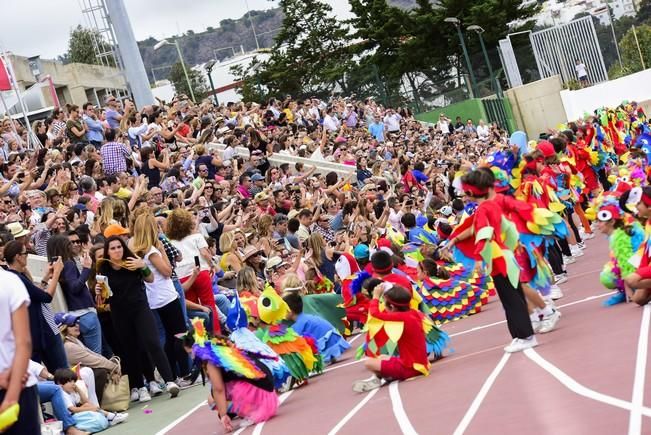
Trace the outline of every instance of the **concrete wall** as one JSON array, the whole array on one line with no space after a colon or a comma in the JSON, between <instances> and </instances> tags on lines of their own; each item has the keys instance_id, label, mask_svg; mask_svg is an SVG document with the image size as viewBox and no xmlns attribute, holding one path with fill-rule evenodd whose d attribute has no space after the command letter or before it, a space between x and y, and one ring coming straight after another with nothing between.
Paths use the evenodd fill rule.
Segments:
<instances>
[{"instance_id":1,"label":"concrete wall","mask_svg":"<svg viewBox=\"0 0 651 435\"><path fill-rule=\"evenodd\" d=\"M461 117L464 123L468 119L472 119L474 124L478 124L479 120L481 119L487 122L487 115L480 99L469 99L446 107L433 110L415 115L418 120L435 124L438 120L441 113L445 114L449 118L454 121L457 116Z\"/></svg>"},{"instance_id":2,"label":"concrete wall","mask_svg":"<svg viewBox=\"0 0 651 435\"><path fill-rule=\"evenodd\" d=\"M45 59L41 59L41 76L50 75L56 88L63 88L61 95L65 96L65 102L80 105L88 101L86 91L90 89L100 90L107 89L121 89L126 90L126 83L118 69L95 65L73 63L65 65L57 61ZM34 84L35 80L26 57L15 55L9 55L19 87L23 90ZM43 96L50 101L49 93L46 89Z\"/></svg>"},{"instance_id":3,"label":"concrete wall","mask_svg":"<svg viewBox=\"0 0 651 435\"><path fill-rule=\"evenodd\" d=\"M560 92L560 94L564 107L567 120L575 120L584 116L585 113L592 113L595 109L605 106L613 107L619 105L623 100L634 101L642 101L651 100L651 69L647 69L621 78L602 83L583 89L574 91L564 90Z\"/></svg>"},{"instance_id":4,"label":"concrete wall","mask_svg":"<svg viewBox=\"0 0 651 435\"><path fill-rule=\"evenodd\" d=\"M516 87L505 91L505 96L509 100L512 112L519 129L526 132L528 137L534 139L538 137L540 133L546 132L548 128L553 128L562 123L566 122L564 105L559 93L562 89L562 83L559 75L525 85Z\"/></svg>"}]
</instances>

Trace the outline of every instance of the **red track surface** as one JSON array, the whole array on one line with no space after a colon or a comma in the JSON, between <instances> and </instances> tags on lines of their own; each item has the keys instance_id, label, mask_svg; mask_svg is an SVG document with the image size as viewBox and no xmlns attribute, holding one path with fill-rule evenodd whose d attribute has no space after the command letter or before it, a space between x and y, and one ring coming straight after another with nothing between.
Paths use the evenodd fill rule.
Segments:
<instances>
[{"instance_id":1,"label":"red track surface","mask_svg":"<svg viewBox=\"0 0 651 435\"><path fill-rule=\"evenodd\" d=\"M587 242L586 255L568 267L571 279L561 286L566 296L557 302L563 315L557 329L551 333L538 336L539 346L532 351L506 356L502 349L510 340L499 301L493 300L480 314L443 326L452 337L453 353L433 365L430 376L386 386L374 392L362 394L352 393L352 381L369 377L362 365L352 359L353 352L349 352L346 359L329 368L326 374L310 380L309 385L285 395L277 416L263 425L246 428L243 434L335 434L416 434L579 434L599 435L651 433L651 400L651 380L644 377L651 364L646 354L651 306L641 308L628 303L605 309L601 304L607 292L599 283L599 273L607 257L606 241L601 235ZM174 434L219 434L223 432L215 414L203 405L167 433Z\"/></svg>"}]
</instances>

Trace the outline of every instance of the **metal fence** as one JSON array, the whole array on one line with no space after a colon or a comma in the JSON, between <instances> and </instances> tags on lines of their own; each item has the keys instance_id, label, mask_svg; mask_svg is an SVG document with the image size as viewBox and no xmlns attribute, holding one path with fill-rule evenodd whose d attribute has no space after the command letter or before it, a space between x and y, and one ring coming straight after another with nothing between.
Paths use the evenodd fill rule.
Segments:
<instances>
[{"instance_id":1,"label":"metal fence","mask_svg":"<svg viewBox=\"0 0 651 435\"><path fill-rule=\"evenodd\" d=\"M562 25L532 33L530 37L536 61L541 77L545 78L557 75L561 76L564 84L577 79L577 75L575 70L576 60L580 60L586 67L590 82L597 83L608 80L607 72L591 15Z\"/></svg>"}]
</instances>

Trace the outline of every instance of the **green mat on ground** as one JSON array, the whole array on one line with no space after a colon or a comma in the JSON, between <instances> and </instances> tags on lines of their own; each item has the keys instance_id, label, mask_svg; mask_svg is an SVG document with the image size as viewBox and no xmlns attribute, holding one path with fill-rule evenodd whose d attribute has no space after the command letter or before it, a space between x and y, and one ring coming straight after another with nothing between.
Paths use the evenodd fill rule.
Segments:
<instances>
[{"instance_id":1,"label":"green mat on ground","mask_svg":"<svg viewBox=\"0 0 651 435\"><path fill-rule=\"evenodd\" d=\"M328 293L326 294L321 294L307 295L303 297L303 311L308 314L318 315L331 323L342 335L344 331L344 325L342 320L345 316L345 310L337 305L344 304L341 295L334 293Z\"/></svg>"}]
</instances>

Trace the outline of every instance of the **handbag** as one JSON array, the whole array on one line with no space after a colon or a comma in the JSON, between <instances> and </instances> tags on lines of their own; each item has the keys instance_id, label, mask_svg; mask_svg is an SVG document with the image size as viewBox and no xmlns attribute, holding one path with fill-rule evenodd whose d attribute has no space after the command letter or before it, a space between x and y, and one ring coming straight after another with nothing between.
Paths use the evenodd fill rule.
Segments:
<instances>
[{"instance_id":1,"label":"handbag","mask_svg":"<svg viewBox=\"0 0 651 435\"><path fill-rule=\"evenodd\" d=\"M128 376L121 374L121 370L120 359L116 356L111 359L117 363L117 367L111 371L104 389L104 392L102 397L101 408L107 411L116 412L121 412L126 410L129 408L130 400L130 389Z\"/></svg>"}]
</instances>

